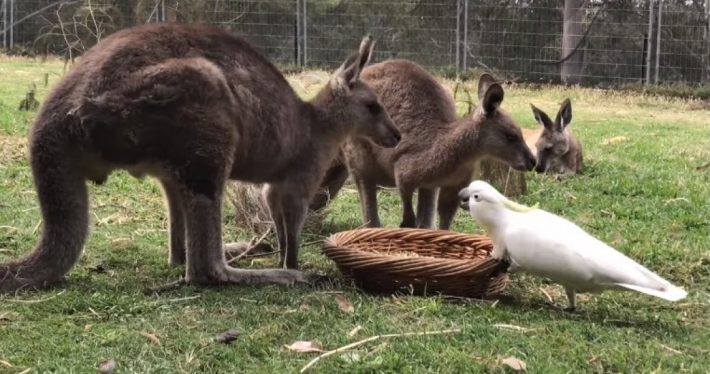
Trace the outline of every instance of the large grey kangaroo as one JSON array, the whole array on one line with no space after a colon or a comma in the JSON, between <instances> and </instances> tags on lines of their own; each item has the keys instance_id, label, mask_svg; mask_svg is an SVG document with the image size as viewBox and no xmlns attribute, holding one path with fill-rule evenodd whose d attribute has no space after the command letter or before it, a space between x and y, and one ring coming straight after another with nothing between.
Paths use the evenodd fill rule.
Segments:
<instances>
[{"instance_id":1,"label":"large grey kangaroo","mask_svg":"<svg viewBox=\"0 0 710 374\"><path fill-rule=\"evenodd\" d=\"M572 118L572 107L570 99L565 99L561 105L554 122L550 118L546 113L531 104L533 115L542 128L534 130L530 129L523 129L523 135L528 146L536 153L537 161L535 171L539 173L548 173L560 175L571 175L580 173L583 168L583 153L581 143L569 128Z\"/></svg>"},{"instance_id":2,"label":"large grey kangaroo","mask_svg":"<svg viewBox=\"0 0 710 374\"><path fill-rule=\"evenodd\" d=\"M497 158L518 170L531 170L535 164L535 158L523 140L521 131L509 115L499 108L504 96L503 88L488 74L480 76L478 90L480 104L473 113L462 119L457 119L454 102L450 94L426 71L416 63L406 60L389 60L367 67L360 76L379 96L402 135L402 140L396 149L386 149L366 140L350 139L343 147L346 163L358 189L365 224L372 227L380 227L376 193L377 186L398 186L403 205L402 227L432 227L438 198L439 228L448 229L458 207L458 192L469 183L477 163L487 157ZM418 190L417 214L413 208L412 201L414 190Z\"/></svg>"},{"instance_id":3,"label":"large grey kangaroo","mask_svg":"<svg viewBox=\"0 0 710 374\"><path fill-rule=\"evenodd\" d=\"M0 289L38 288L61 280L78 259L87 235L88 213L87 180L102 184L115 169L124 169L136 176L148 174L160 179L167 199L170 221L170 264L186 264L186 282L201 284L228 283L268 283L291 284L307 280L298 269L298 241L308 203L347 136L365 136L385 147L394 147L401 137L375 94L358 76L372 54L373 41L368 37L332 76L329 82L311 102L302 102L279 71L246 41L216 27L162 23L141 26L116 32L91 49L48 96L30 132L30 161L44 224L41 238L34 251L20 259L0 264ZM235 269L225 263L221 230L221 202L225 183L230 178L269 185L267 198L275 218L282 262L287 269Z\"/></svg>"}]
</instances>

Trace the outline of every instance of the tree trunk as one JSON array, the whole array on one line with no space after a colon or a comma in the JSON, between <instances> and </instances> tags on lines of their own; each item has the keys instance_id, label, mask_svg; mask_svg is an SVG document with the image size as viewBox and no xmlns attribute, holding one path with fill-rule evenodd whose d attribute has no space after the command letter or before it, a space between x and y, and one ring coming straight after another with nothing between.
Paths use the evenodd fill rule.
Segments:
<instances>
[{"instance_id":1,"label":"tree trunk","mask_svg":"<svg viewBox=\"0 0 710 374\"><path fill-rule=\"evenodd\" d=\"M575 49L582 42L583 36L583 25L584 9L581 9L585 0L564 0L562 51L561 56L565 60L561 63L560 72L562 82L569 85L581 83L583 71L583 57L582 48Z\"/></svg>"},{"instance_id":2,"label":"tree trunk","mask_svg":"<svg viewBox=\"0 0 710 374\"><path fill-rule=\"evenodd\" d=\"M481 179L488 182L505 195L509 197L513 197L526 194L527 190L526 177L524 172L516 171L503 162L493 159L487 159L480 162L480 166L477 173L474 174L474 179Z\"/></svg>"}]
</instances>

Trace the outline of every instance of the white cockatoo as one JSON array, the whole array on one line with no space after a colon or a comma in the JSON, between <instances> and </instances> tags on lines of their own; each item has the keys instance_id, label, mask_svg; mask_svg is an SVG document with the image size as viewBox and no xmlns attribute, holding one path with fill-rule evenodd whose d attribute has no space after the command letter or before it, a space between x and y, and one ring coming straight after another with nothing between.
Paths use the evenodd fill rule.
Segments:
<instances>
[{"instance_id":1,"label":"white cockatoo","mask_svg":"<svg viewBox=\"0 0 710 374\"><path fill-rule=\"evenodd\" d=\"M569 302L569 310L576 309L576 293L591 292L600 292L606 289L632 290L672 301L676 301L685 298L687 293L591 235L570 221L536 207L529 207L512 202L485 181L476 180L459 192L461 207L469 212L491 237L494 247L491 256L509 263L508 272L524 271L548 278L564 286Z\"/></svg>"}]
</instances>

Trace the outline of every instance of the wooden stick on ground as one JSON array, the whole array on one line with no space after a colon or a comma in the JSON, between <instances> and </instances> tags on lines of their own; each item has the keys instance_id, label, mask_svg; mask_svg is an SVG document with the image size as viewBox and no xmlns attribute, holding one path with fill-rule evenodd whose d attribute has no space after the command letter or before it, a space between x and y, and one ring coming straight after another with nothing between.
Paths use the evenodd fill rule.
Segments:
<instances>
[{"instance_id":1,"label":"wooden stick on ground","mask_svg":"<svg viewBox=\"0 0 710 374\"><path fill-rule=\"evenodd\" d=\"M317 363L320 359L345 351L365 344L369 342L384 338L389 338L411 336L437 335L453 333L457 333L461 331L460 329L452 329L448 330L434 331L408 333L379 335L370 337L341 347L334 350L328 351L316 357L300 370L301 374Z\"/></svg>"},{"instance_id":2,"label":"wooden stick on ground","mask_svg":"<svg viewBox=\"0 0 710 374\"><path fill-rule=\"evenodd\" d=\"M260 238L255 241L252 239L249 244L249 246L245 251L234 257L228 261L226 263L230 265L236 262L240 259L246 256L252 249L256 247L256 245L261 243L271 232L271 227L269 227L262 235Z\"/></svg>"}]
</instances>

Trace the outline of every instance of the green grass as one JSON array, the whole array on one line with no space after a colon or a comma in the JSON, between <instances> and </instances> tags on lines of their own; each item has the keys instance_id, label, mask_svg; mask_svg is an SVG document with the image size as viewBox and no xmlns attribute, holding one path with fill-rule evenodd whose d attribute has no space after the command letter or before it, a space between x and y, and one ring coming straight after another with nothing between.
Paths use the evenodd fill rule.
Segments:
<instances>
[{"instance_id":1,"label":"green grass","mask_svg":"<svg viewBox=\"0 0 710 374\"><path fill-rule=\"evenodd\" d=\"M455 303L439 297L375 297L360 292L342 279L318 288L285 288L280 286L200 288L186 286L158 295L144 295L143 290L175 280L183 270L167 267L166 214L156 181L135 179L116 172L103 187L90 187L92 203L92 232L81 259L65 283L48 290L0 296L0 372L93 372L102 359L115 359L118 372L251 372L262 373L296 372L316 355L290 352L283 346L297 340L318 340L329 350L372 335L458 328L462 332L448 335L398 338L368 343L351 353L328 357L315 366L312 372L503 372L499 360L512 355L526 362L529 372L707 372L710 365L708 198L710 183L708 172L695 169L710 161L710 112L697 102L595 90L548 87L541 89L507 87L503 106L525 127L536 127L528 105L532 102L553 116L564 97L572 97L574 117L571 125L584 144L587 169L582 176L560 180L529 174L529 194L517 199L526 204L540 203L544 209L563 215L690 292L687 299L674 304L636 293L611 293L580 296L580 311L574 315L558 310L567 303L560 287L535 277L515 274L506 299L496 303L473 301ZM0 70L0 262L29 252L38 239L40 218L26 157L26 136L33 114L16 111L30 81L37 82L40 101L45 96L44 74L49 72L49 86L57 82L62 71L61 63L2 58ZM304 234L303 242L314 242L332 232L361 226L357 194L349 185L333 204L323 232ZM332 263L321 254L319 242L303 247L301 261L305 270L328 273L339 279ZM395 226L399 223L400 204L393 192L381 192L381 213L385 226ZM322 72L307 72L290 78L299 92L308 97L325 81ZM231 345L209 343L213 336L234 327L242 333ZM472 233L480 232L470 217L459 211L453 230ZM226 204L226 241L248 238L233 226L231 208ZM338 310L332 291L342 291L356 309L349 315ZM276 258L261 258L240 266L274 266ZM497 328L494 324L513 324L534 330L522 332ZM161 345L152 344L141 332L157 335ZM347 335L358 324L363 328L354 338ZM545 292L552 296L557 306L547 304Z\"/></svg>"}]
</instances>

